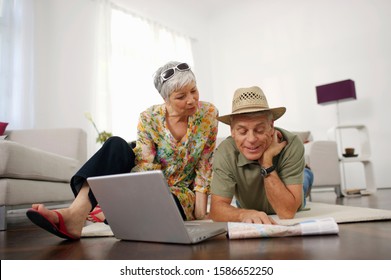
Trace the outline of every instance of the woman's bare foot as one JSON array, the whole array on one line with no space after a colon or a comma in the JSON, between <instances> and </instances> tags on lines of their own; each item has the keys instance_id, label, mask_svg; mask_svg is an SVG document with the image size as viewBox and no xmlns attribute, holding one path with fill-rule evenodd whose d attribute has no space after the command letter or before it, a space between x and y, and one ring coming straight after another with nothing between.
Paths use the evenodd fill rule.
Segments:
<instances>
[{"instance_id":1,"label":"woman's bare foot","mask_svg":"<svg viewBox=\"0 0 391 280\"><path fill-rule=\"evenodd\" d=\"M42 204L32 204L32 211L27 211L27 215L34 223L48 231L62 238L70 239L72 240L80 238L84 224L92 206L89 197L89 187L86 181L84 182L78 194L75 199L69 207L57 210L51 210L47 208ZM53 229L52 224L56 225L59 229ZM38 216L33 212L39 212Z\"/></svg>"},{"instance_id":2,"label":"woman's bare foot","mask_svg":"<svg viewBox=\"0 0 391 280\"><path fill-rule=\"evenodd\" d=\"M83 209L73 209L72 207L68 208L61 209L55 210L51 210L47 208L42 204L33 204L31 208L37 211L51 222L57 225L59 224L59 216L54 212L56 211L61 214L67 231L70 235L76 239L80 238L83 226L84 226L86 217L88 212L84 213Z\"/></svg>"}]
</instances>

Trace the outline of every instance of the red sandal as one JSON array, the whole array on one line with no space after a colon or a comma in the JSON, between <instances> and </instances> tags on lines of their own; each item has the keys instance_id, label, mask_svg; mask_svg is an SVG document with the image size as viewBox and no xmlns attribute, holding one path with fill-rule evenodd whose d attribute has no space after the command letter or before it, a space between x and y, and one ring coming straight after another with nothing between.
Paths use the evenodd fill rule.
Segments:
<instances>
[{"instance_id":1,"label":"red sandal","mask_svg":"<svg viewBox=\"0 0 391 280\"><path fill-rule=\"evenodd\" d=\"M67 230L62 216L59 212L54 210L54 211L57 215L60 221L56 224L52 222L45 216L36 210L34 209L29 209L26 213L27 216L33 223L47 231L61 238L74 241L80 239L80 237L75 237L69 234Z\"/></svg>"},{"instance_id":2,"label":"red sandal","mask_svg":"<svg viewBox=\"0 0 391 280\"><path fill-rule=\"evenodd\" d=\"M87 218L87 220L95 223L97 222L101 222L101 223L105 221L101 219L96 216L97 215L100 213L104 213L103 212L100 206L98 205L93 209L95 210L91 211Z\"/></svg>"}]
</instances>

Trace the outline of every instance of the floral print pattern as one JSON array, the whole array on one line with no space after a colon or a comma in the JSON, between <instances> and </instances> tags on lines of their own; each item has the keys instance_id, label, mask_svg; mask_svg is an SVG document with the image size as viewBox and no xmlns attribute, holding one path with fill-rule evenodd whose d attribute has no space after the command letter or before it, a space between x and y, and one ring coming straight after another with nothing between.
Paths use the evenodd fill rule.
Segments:
<instances>
[{"instance_id":1,"label":"floral print pattern","mask_svg":"<svg viewBox=\"0 0 391 280\"><path fill-rule=\"evenodd\" d=\"M138 138L134 151L136 155L136 166L133 171L162 170L167 180L171 192L178 197L188 220L194 220L195 192L208 193L209 195L212 172L212 159L215 146L218 129L218 123L216 118L218 114L217 108L213 105L209 103L200 101L196 113L189 117L186 135L182 142L178 142L171 133L166 124L166 108L165 104L155 105L149 108L140 115L140 119L138 125Z\"/></svg>"}]
</instances>

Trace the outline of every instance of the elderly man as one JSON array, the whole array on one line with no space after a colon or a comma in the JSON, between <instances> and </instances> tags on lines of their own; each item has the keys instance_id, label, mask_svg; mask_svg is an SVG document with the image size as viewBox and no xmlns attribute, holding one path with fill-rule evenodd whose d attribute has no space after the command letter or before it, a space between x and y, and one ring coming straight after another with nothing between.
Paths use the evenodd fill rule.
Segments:
<instances>
[{"instance_id":1,"label":"elderly man","mask_svg":"<svg viewBox=\"0 0 391 280\"><path fill-rule=\"evenodd\" d=\"M240 88L235 91L232 103L232 113L218 118L223 123L230 125L231 129L231 136L224 140L215 151L213 165L213 176L211 186L211 201L210 218L217 221L243 222L271 224L275 222L267 215L276 213L279 218L286 219L293 218L298 209L304 204L303 183L305 165L304 156L304 146L297 136L285 130L274 126L274 121L281 117L286 111L286 107L270 108L262 90L257 86L248 88ZM234 196L236 200L236 207L231 204ZM305 183L307 189L309 183Z\"/></svg>"}]
</instances>

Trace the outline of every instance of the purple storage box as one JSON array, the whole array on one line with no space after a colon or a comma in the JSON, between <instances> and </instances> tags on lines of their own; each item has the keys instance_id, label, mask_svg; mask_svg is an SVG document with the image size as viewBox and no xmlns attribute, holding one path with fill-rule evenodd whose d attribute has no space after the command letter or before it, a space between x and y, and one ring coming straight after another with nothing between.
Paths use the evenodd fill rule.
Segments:
<instances>
[{"instance_id":1,"label":"purple storage box","mask_svg":"<svg viewBox=\"0 0 391 280\"><path fill-rule=\"evenodd\" d=\"M322 105L338 101L345 101L349 100L356 99L356 94L354 81L349 79L350 80L346 80L332 83L318 86L316 86L317 100L318 104L322 104Z\"/></svg>"}]
</instances>

